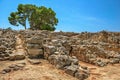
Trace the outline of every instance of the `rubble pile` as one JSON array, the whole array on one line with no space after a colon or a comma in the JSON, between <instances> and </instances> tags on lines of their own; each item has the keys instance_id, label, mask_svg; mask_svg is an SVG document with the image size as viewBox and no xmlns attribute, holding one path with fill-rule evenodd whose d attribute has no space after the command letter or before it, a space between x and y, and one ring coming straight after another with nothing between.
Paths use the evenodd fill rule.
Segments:
<instances>
[{"instance_id":1,"label":"rubble pile","mask_svg":"<svg viewBox=\"0 0 120 80\"><path fill-rule=\"evenodd\" d=\"M50 63L56 66L56 68L60 69L65 70L66 73L70 74L70 75L75 77L81 80L83 80L87 78L88 78L89 74L89 71L86 67L86 70L82 69L80 69L81 65L80 67L78 59L74 56L70 56L68 50L62 45L63 43L63 41L59 39L54 39L52 40L48 37L46 37L47 35L43 37L40 36L42 36L38 31L38 34L35 34L30 37L27 37L26 35L26 41L27 45L28 55L29 58L35 60L33 59L39 58L43 58L47 59ZM82 76L80 79L79 76ZM82 70L82 74L81 72Z\"/></svg>"},{"instance_id":2,"label":"rubble pile","mask_svg":"<svg viewBox=\"0 0 120 80\"><path fill-rule=\"evenodd\" d=\"M22 70L25 66L27 64L23 63L18 63L16 64L12 64L7 67L1 71L1 74L4 74L9 73L13 71L15 71Z\"/></svg>"},{"instance_id":3,"label":"rubble pile","mask_svg":"<svg viewBox=\"0 0 120 80\"><path fill-rule=\"evenodd\" d=\"M102 31L97 33L81 32L83 33L66 32L59 32L41 31L37 30L31 31L32 30L28 30L26 31L21 31L20 33L23 35L25 35L26 41L28 40L27 45L29 49L31 49L30 48L35 50L35 48L37 52L44 53L44 58L48 59L48 56L51 55L52 51L57 51L60 53L62 53L58 51L59 47L60 48L62 48L63 52L68 55L72 56L76 56L79 60L84 61L88 63L89 63L100 66L104 66L108 64L112 64L119 63L120 61L120 33L118 32L110 32ZM45 53L49 53L45 50L47 50L46 46L49 47L55 47L55 49L51 49L49 52L51 51L51 53L47 54ZM32 41L32 42L30 41L31 39ZM31 51L33 50L28 50ZM40 54L39 55L40 57Z\"/></svg>"},{"instance_id":4,"label":"rubble pile","mask_svg":"<svg viewBox=\"0 0 120 80\"><path fill-rule=\"evenodd\" d=\"M1 61L5 60L9 60L9 54L12 54L12 51L14 50L15 44L15 40L16 42L15 36L17 32L15 31L10 30L6 30L0 29L0 59Z\"/></svg>"},{"instance_id":5,"label":"rubble pile","mask_svg":"<svg viewBox=\"0 0 120 80\"><path fill-rule=\"evenodd\" d=\"M107 65L108 64L113 64L120 63L120 32L109 32L103 31L95 33L84 32L80 33L68 32L57 32L34 30L23 30L19 31L5 30L0 30L0 60L11 60L11 56L15 54L14 58L13 56L12 59L14 60L18 60L17 58L21 59L21 57L15 57L20 50L20 55L22 50L23 51L22 58L23 59L27 57L30 63L35 64L41 63L40 62L40 61L35 59L40 59L40 58L48 60L50 63L56 66L56 68L64 70L67 73L79 79L79 80L83 80L87 78L89 75L89 71L87 67L84 67L79 64L79 61L82 61L102 67ZM20 44L17 44L15 35L18 35L16 34L20 34L23 38L20 39L22 40Z\"/></svg>"}]
</instances>

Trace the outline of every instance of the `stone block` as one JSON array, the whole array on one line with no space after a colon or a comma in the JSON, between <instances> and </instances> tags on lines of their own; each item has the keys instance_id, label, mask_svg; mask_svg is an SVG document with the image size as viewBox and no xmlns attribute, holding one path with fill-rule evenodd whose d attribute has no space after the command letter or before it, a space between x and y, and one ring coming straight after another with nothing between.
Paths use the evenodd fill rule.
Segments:
<instances>
[{"instance_id":1,"label":"stone block","mask_svg":"<svg viewBox=\"0 0 120 80\"><path fill-rule=\"evenodd\" d=\"M31 48L37 49L42 48L42 45L38 44L27 43L27 48L29 49L33 49Z\"/></svg>"},{"instance_id":2,"label":"stone block","mask_svg":"<svg viewBox=\"0 0 120 80\"><path fill-rule=\"evenodd\" d=\"M43 58L43 49L28 49L28 57L31 58Z\"/></svg>"},{"instance_id":3,"label":"stone block","mask_svg":"<svg viewBox=\"0 0 120 80\"><path fill-rule=\"evenodd\" d=\"M21 60L25 59L25 53L23 52L16 52L14 53L9 55L9 60Z\"/></svg>"},{"instance_id":4,"label":"stone block","mask_svg":"<svg viewBox=\"0 0 120 80\"><path fill-rule=\"evenodd\" d=\"M40 64L41 63L39 59L28 59L29 62L34 65L36 64Z\"/></svg>"},{"instance_id":5,"label":"stone block","mask_svg":"<svg viewBox=\"0 0 120 80\"><path fill-rule=\"evenodd\" d=\"M33 37L27 40L27 43L40 44L44 43L43 42L43 39L39 37L35 36L37 37Z\"/></svg>"}]
</instances>

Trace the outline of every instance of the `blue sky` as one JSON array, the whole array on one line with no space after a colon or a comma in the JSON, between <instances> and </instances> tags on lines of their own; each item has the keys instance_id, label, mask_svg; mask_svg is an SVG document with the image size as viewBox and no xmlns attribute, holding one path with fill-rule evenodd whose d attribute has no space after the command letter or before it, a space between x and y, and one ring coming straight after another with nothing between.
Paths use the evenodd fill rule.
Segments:
<instances>
[{"instance_id":1,"label":"blue sky","mask_svg":"<svg viewBox=\"0 0 120 80\"><path fill-rule=\"evenodd\" d=\"M15 29L23 29L23 26L16 27L11 25L8 20L8 16L9 16L11 12L17 11L17 8L18 4L22 3L23 4L34 4L38 6L43 6L50 7L55 11L57 15L56 15L59 20L59 22L57 26L56 27L56 31L60 31L75 32L81 32L86 31L91 32L95 32L103 30L111 31L115 31L120 32L120 0L0 0L0 28L4 28L11 27ZM29 27L29 25L26 26Z\"/></svg>"}]
</instances>

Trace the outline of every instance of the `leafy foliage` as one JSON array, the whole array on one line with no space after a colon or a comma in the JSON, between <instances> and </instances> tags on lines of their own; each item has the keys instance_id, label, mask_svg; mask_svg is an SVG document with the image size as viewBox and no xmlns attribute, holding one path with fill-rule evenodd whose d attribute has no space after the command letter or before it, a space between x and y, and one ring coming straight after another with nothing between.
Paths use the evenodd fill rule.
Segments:
<instances>
[{"instance_id":1,"label":"leafy foliage","mask_svg":"<svg viewBox=\"0 0 120 80\"><path fill-rule=\"evenodd\" d=\"M6 30L13 30L11 29L13 28L10 27L6 28Z\"/></svg>"},{"instance_id":2,"label":"leafy foliage","mask_svg":"<svg viewBox=\"0 0 120 80\"><path fill-rule=\"evenodd\" d=\"M9 16L8 19L10 23L11 24L15 26L19 26L19 24L20 24L25 27L26 30L26 20L28 20L30 25L30 29L37 30L37 29L42 30L47 30L54 31L55 29L55 25L57 25L58 21L57 17L56 19L56 14L51 8L47 8L43 6L39 7L38 7L34 5L29 4L23 5L24 4L19 4L17 10L17 12L13 12L10 14L10 18Z\"/></svg>"}]
</instances>

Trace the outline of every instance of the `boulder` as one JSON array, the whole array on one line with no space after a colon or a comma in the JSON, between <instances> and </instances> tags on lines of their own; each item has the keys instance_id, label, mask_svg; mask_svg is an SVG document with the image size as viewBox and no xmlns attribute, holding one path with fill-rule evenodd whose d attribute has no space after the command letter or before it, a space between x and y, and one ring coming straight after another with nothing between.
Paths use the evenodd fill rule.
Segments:
<instances>
[{"instance_id":1,"label":"boulder","mask_svg":"<svg viewBox=\"0 0 120 80\"><path fill-rule=\"evenodd\" d=\"M66 66L69 66L71 64L71 60L70 60L68 55L60 55L58 59L58 65L57 63L58 66L57 67L62 69Z\"/></svg>"},{"instance_id":2,"label":"boulder","mask_svg":"<svg viewBox=\"0 0 120 80\"><path fill-rule=\"evenodd\" d=\"M75 76L75 73L79 70L79 66L77 65L69 65L71 66L66 66L65 68L65 72L70 75L73 76Z\"/></svg>"},{"instance_id":3,"label":"boulder","mask_svg":"<svg viewBox=\"0 0 120 80\"><path fill-rule=\"evenodd\" d=\"M69 56L65 55L53 55L49 56L48 60L51 64L55 65L58 69L62 69L66 66L68 66L72 63L71 62L69 58Z\"/></svg>"},{"instance_id":4,"label":"boulder","mask_svg":"<svg viewBox=\"0 0 120 80\"><path fill-rule=\"evenodd\" d=\"M1 45L0 48L0 52L2 52L6 50L7 48L3 45Z\"/></svg>"},{"instance_id":5,"label":"boulder","mask_svg":"<svg viewBox=\"0 0 120 80\"><path fill-rule=\"evenodd\" d=\"M79 73L79 71L75 73L75 77L79 80L86 80L84 79L88 78L89 75L81 71Z\"/></svg>"},{"instance_id":6,"label":"boulder","mask_svg":"<svg viewBox=\"0 0 120 80\"><path fill-rule=\"evenodd\" d=\"M47 59L48 59L48 57L56 52L56 47L55 46L51 46L46 45L42 46L44 47L44 58Z\"/></svg>"},{"instance_id":7,"label":"boulder","mask_svg":"<svg viewBox=\"0 0 120 80\"><path fill-rule=\"evenodd\" d=\"M72 64L78 65L79 64L79 60L74 56L73 56L69 58Z\"/></svg>"},{"instance_id":8,"label":"boulder","mask_svg":"<svg viewBox=\"0 0 120 80\"><path fill-rule=\"evenodd\" d=\"M59 62L58 61L59 56L57 55L52 55L48 57L48 60L51 64L55 65Z\"/></svg>"}]
</instances>

